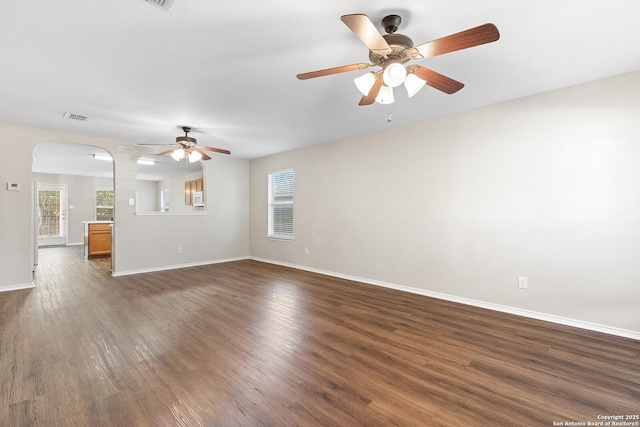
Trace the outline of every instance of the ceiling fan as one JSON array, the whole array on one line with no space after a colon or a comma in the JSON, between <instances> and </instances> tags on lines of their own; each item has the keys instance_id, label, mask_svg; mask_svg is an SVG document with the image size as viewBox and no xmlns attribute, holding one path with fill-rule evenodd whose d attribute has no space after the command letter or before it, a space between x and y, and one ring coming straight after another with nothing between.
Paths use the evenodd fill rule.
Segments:
<instances>
[{"instance_id":1,"label":"ceiling fan","mask_svg":"<svg viewBox=\"0 0 640 427\"><path fill-rule=\"evenodd\" d=\"M393 88L404 83L410 98L426 85L449 94L454 93L463 88L464 84L422 66L414 64L404 66L410 60L420 60L484 44L496 41L500 36L496 26L489 23L422 44L415 46L408 36L396 33L402 18L397 15L386 16L381 23L387 34L381 35L367 16L362 14L341 15L342 22L369 48L370 63L358 63L298 74L296 78L303 80L378 66L383 69L368 73L353 80L363 95L358 105L370 105L376 102L387 104L394 102Z\"/></svg>"},{"instance_id":2,"label":"ceiling fan","mask_svg":"<svg viewBox=\"0 0 640 427\"><path fill-rule=\"evenodd\" d=\"M185 133L185 135L176 137L176 144L169 144L179 148L173 148L157 154L155 155L171 155L171 157L177 161L187 158L191 162L195 162L199 160L208 160L212 158L202 150L216 152L224 154L230 154L231 151L212 147L197 145L197 139L187 135L192 129L189 127L182 127L182 129ZM137 144L140 145L168 145L166 144Z\"/></svg>"}]
</instances>

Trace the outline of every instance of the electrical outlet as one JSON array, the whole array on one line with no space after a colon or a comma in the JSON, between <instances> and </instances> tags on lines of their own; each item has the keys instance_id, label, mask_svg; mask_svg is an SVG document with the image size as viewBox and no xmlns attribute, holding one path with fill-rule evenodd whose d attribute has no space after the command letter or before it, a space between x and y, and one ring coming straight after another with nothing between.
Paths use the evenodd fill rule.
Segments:
<instances>
[{"instance_id":1,"label":"electrical outlet","mask_svg":"<svg viewBox=\"0 0 640 427\"><path fill-rule=\"evenodd\" d=\"M309 249L307 248L305 248L305 255L308 256L309 254Z\"/></svg>"},{"instance_id":2,"label":"electrical outlet","mask_svg":"<svg viewBox=\"0 0 640 427\"><path fill-rule=\"evenodd\" d=\"M518 277L518 287L521 289L528 289L528 282L527 277Z\"/></svg>"},{"instance_id":3,"label":"electrical outlet","mask_svg":"<svg viewBox=\"0 0 640 427\"><path fill-rule=\"evenodd\" d=\"M177 247L177 253L180 254L182 253L182 247Z\"/></svg>"}]
</instances>

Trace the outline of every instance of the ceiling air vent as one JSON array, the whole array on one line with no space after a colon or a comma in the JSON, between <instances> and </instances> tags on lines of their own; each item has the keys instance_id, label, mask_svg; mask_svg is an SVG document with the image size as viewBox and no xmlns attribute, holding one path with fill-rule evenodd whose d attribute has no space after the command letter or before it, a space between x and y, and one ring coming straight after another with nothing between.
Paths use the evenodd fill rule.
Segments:
<instances>
[{"instance_id":1,"label":"ceiling air vent","mask_svg":"<svg viewBox=\"0 0 640 427\"><path fill-rule=\"evenodd\" d=\"M161 8L166 11L168 11L173 5L175 1L176 0L146 0L147 2L155 5Z\"/></svg>"},{"instance_id":2,"label":"ceiling air vent","mask_svg":"<svg viewBox=\"0 0 640 427\"><path fill-rule=\"evenodd\" d=\"M88 119L88 117L76 114L66 112L63 117L71 120L80 121L87 121Z\"/></svg>"}]
</instances>

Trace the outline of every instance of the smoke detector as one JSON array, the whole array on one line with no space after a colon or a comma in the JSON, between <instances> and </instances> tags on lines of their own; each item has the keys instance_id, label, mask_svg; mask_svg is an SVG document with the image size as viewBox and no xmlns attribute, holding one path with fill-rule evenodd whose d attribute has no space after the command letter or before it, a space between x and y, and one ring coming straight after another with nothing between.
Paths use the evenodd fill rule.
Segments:
<instances>
[{"instance_id":1,"label":"smoke detector","mask_svg":"<svg viewBox=\"0 0 640 427\"><path fill-rule=\"evenodd\" d=\"M150 3L155 5L168 12L175 2L175 0L146 0L147 3Z\"/></svg>"}]
</instances>

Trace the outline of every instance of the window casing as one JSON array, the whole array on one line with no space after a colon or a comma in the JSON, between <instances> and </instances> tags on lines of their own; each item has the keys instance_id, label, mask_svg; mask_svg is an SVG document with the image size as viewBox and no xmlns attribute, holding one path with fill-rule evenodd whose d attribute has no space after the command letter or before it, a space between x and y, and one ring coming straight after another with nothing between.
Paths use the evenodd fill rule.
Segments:
<instances>
[{"instance_id":1,"label":"window casing","mask_svg":"<svg viewBox=\"0 0 640 427\"><path fill-rule=\"evenodd\" d=\"M161 212L169 212L169 189L163 189L160 194L161 198Z\"/></svg>"},{"instance_id":2,"label":"window casing","mask_svg":"<svg viewBox=\"0 0 640 427\"><path fill-rule=\"evenodd\" d=\"M271 238L287 240L293 240L293 218L294 196L294 173L293 169L284 170L273 172L268 175L268 233L267 237Z\"/></svg>"},{"instance_id":3,"label":"window casing","mask_svg":"<svg viewBox=\"0 0 640 427\"><path fill-rule=\"evenodd\" d=\"M112 221L114 216L114 194L113 190L109 189L96 189L96 221Z\"/></svg>"}]
</instances>

